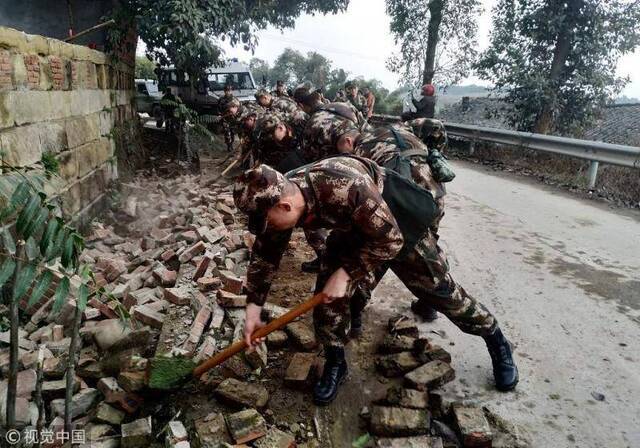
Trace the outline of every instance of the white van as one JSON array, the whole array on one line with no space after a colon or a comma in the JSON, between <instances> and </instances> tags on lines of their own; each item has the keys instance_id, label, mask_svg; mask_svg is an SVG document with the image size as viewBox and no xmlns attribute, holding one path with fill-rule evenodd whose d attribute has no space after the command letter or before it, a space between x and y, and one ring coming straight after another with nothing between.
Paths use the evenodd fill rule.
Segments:
<instances>
[{"instance_id":1,"label":"white van","mask_svg":"<svg viewBox=\"0 0 640 448\"><path fill-rule=\"evenodd\" d=\"M206 74L206 80L202 79L196 83L192 82L186 72L171 67L167 68L160 68L156 70L159 81L159 87L162 94L168 88L189 107L201 114L214 114L218 113L217 107L218 101L224 94L224 88L227 84L231 86L233 95L241 101L255 100L254 94L258 91L255 82L248 65L241 63L236 60L232 60L223 67L207 69Z\"/></svg>"}]
</instances>

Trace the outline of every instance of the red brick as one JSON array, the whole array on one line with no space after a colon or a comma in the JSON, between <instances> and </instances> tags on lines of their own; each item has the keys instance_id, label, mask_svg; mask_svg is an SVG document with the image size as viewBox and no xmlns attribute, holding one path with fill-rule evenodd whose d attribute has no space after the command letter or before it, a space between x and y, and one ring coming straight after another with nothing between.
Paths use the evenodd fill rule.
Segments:
<instances>
[{"instance_id":1,"label":"red brick","mask_svg":"<svg viewBox=\"0 0 640 448\"><path fill-rule=\"evenodd\" d=\"M206 307L202 307L196 316L192 325L187 341L184 342L183 348L190 354L194 353L211 317L211 311Z\"/></svg>"},{"instance_id":2,"label":"red brick","mask_svg":"<svg viewBox=\"0 0 640 448\"><path fill-rule=\"evenodd\" d=\"M109 307L105 303L101 302L98 298L94 297L88 301L88 304L97 309L106 317L111 319L112 318L116 318L118 317L116 313Z\"/></svg>"},{"instance_id":3,"label":"red brick","mask_svg":"<svg viewBox=\"0 0 640 448\"><path fill-rule=\"evenodd\" d=\"M145 305L139 305L134 307L134 317L140 321L155 328L161 329L164 320L164 316L158 312L150 308Z\"/></svg>"},{"instance_id":4,"label":"red brick","mask_svg":"<svg viewBox=\"0 0 640 448\"><path fill-rule=\"evenodd\" d=\"M203 253L206 249L205 242L200 241L195 244L186 250L179 256L179 260L182 264L187 262L197 255Z\"/></svg>"},{"instance_id":5,"label":"red brick","mask_svg":"<svg viewBox=\"0 0 640 448\"><path fill-rule=\"evenodd\" d=\"M295 353L290 362L285 374L284 381L288 386L296 388L301 388L309 386L313 378L313 368L316 362L316 353Z\"/></svg>"},{"instance_id":6,"label":"red brick","mask_svg":"<svg viewBox=\"0 0 640 448\"><path fill-rule=\"evenodd\" d=\"M164 267L160 267L153 270L153 276L159 281L161 285L167 287L171 287L175 285L177 278L177 272L175 271L169 270Z\"/></svg>"},{"instance_id":7,"label":"red brick","mask_svg":"<svg viewBox=\"0 0 640 448\"><path fill-rule=\"evenodd\" d=\"M221 283L219 278L215 277L204 277L197 280L198 289L203 292L208 291L214 290L220 287Z\"/></svg>"},{"instance_id":8,"label":"red brick","mask_svg":"<svg viewBox=\"0 0 640 448\"><path fill-rule=\"evenodd\" d=\"M213 258L211 254L209 253L205 253L205 254L200 261L193 276L193 280L196 281L200 278L204 276Z\"/></svg>"},{"instance_id":9,"label":"red brick","mask_svg":"<svg viewBox=\"0 0 640 448\"><path fill-rule=\"evenodd\" d=\"M164 299L168 301L177 305L186 305L190 304L190 295L186 289L182 288L164 288Z\"/></svg>"},{"instance_id":10,"label":"red brick","mask_svg":"<svg viewBox=\"0 0 640 448\"><path fill-rule=\"evenodd\" d=\"M230 292L222 290L217 290L217 302L220 306L225 307L246 307L246 295L240 295L234 294Z\"/></svg>"},{"instance_id":11,"label":"red brick","mask_svg":"<svg viewBox=\"0 0 640 448\"><path fill-rule=\"evenodd\" d=\"M231 272L229 271L220 271L219 274L224 285L223 289L232 293L237 294L241 294L243 286L243 280Z\"/></svg>"}]
</instances>

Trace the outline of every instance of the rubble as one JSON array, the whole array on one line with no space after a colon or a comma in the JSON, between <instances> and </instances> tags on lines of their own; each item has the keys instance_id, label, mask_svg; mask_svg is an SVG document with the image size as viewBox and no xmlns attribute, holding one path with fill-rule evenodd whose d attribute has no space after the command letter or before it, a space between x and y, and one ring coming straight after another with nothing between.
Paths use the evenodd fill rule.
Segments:
<instances>
[{"instance_id":1,"label":"rubble","mask_svg":"<svg viewBox=\"0 0 640 448\"><path fill-rule=\"evenodd\" d=\"M371 411L371 430L374 434L382 436L406 436L426 434L428 432L430 424L430 416L428 411L424 410L396 407L374 406Z\"/></svg>"},{"instance_id":2,"label":"rubble","mask_svg":"<svg viewBox=\"0 0 640 448\"><path fill-rule=\"evenodd\" d=\"M416 369L408 373L404 376L405 384L411 388L421 390L427 390L434 389L448 382L452 381L455 377L455 372L449 364L439 360L435 360L423 365Z\"/></svg>"},{"instance_id":3,"label":"rubble","mask_svg":"<svg viewBox=\"0 0 640 448\"><path fill-rule=\"evenodd\" d=\"M478 407L465 406L457 404L453 406L454 420L462 439L464 448L491 448L493 436L491 428L486 418L482 409Z\"/></svg>"},{"instance_id":4,"label":"rubble","mask_svg":"<svg viewBox=\"0 0 640 448\"><path fill-rule=\"evenodd\" d=\"M150 446L152 438L152 426L151 417L134 420L133 422L121 425L121 435L122 433L121 444L121 448L145 448Z\"/></svg>"},{"instance_id":5,"label":"rubble","mask_svg":"<svg viewBox=\"0 0 640 448\"><path fill-rule=\"evenodd\" d=\"M211 413L206 416L194 422L195 430L198 442L202 448L217 448L223 444L231 442L231 438L227 431L227 425L223 413Z\"/></svg>"},{"instance_id":6,"label":"rubble","mask_svg":"<svg viewBox=\"0 0 640 448\"><path fill-rule=\"evenodd\" d=\"M272 426L267 432L265 436L259 439L254 443L254 447L259 448L294 448L296 445L294 436L279 429Z\"/></svg>"},{"instance_id":7,"label":"rubble","mask_svg":"<svg viewBox=\"0 0 640 448\"><path fill-rule=\"evenodd\" d=\"M99 398L99 391L92 388L87 388L80 391L72 397L72 409L71 413L73 418L83 415L92 408ZM52 415L57 416L64 417L64 399L55 399L51 401L50 406Z\"/></svg>"},{"instance_id":8,"label":"rubble","mask_svg":"<svg viewBox=\"0 0 640 448\"><path fill-rule=\"evenodd\" d=\"M316 347L317 343L316 344L315 333L311 327L304 323L300 321L296 321L291 323L286 326L286 330L290 337L302 348L306 350L311 350Z\"/></svg>"},{"instance_id":9,"label":"rubble","mask_svg":"<svg viewBox=\"0 0 640 448\"><path fill-rule=\"evenodd\" d=\"M104 402L101 402L96 409L96 415L95 417L97 421L107 423L113 425L117 425L121 424L125 417L125 413L115 408Z\"/></svg>"},{"instance_id":10,"label":"rubble","mask_svg":"<svg viewBox=\"0 0 640 448\"><path fill-rule=\"evenodd\" d=\"M313 380L314 372L314 368L317 358L315 353L295 353L291 359L286 371L284 379L285 384L293 388L304 388L310 386Z\"/></svg>"},{"instance_id":11,"label":"rubble","mask_svg":"<svg viewBox=\"0 0 640 448\"><path fill-rule=\"evenodd\" d=\"M254 409L248 409L229 415L226 418L227 425L232 437L237 444L243 444L264 436L266 433L266 423L263 417Z\"/></svg>"},{"instance_id":12,"label":"rubble","mask_svg":"<svg viewBox=\"0 0 640 448\"><path fill-rule=\"evenodd\" d=\"M216 396L220 399L228 403L239 406L261 408L266 405L269 397L268 391L263 386L251 383L243 382L232 378L228 378L219 384L215 391Z\"/></svg>"}]
</instances>

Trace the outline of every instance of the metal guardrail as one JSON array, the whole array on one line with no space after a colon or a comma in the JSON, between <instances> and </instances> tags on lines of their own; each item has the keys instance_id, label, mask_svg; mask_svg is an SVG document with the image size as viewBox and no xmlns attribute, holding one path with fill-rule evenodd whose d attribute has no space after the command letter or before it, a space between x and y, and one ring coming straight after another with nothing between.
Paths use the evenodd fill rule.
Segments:
<instances>
[{"instance_id":1,"label":"metal guardrail","mask_svg":"<svg viewBox=\"0 0 640 448\"><path fill-rule=\"evenodd\" d=\"M523 149L529 149L573 157L591 161L588 173L590 190L595 187L599 162L634 168L640 168L640 147L627 146L596 141L576 139L495 128L483 127L458 123L444 122L447 132L450 136L464 138L471 141L470 150L473 154L474 142L481 141L517 147ZM373 120L385 123L396 122L400 120L398 116L376 115Z\"/></svg>"}]
</instances>

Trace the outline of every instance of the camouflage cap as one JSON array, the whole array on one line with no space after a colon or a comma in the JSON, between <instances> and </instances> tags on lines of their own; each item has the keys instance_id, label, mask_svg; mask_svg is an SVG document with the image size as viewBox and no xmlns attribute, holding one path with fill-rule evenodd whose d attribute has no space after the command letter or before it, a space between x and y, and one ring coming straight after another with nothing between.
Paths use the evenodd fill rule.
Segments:
<instances>
[{"instance_id":1,"label":"camouflage cap","mask_svg":"<svg viewBox=\"0 0 640 448\"><path fill-rule=\"evenodd\" d=\"M270 112L272 113L265 113L260 119L256 126L258 138L264 140L272 139L274 130L279 123L283 122L282 118L278 114Z\"/></svg>"},{"instance_id":2,"label":"camouflage cap","mask_svg":"<svg viewBox=\"0 0 640 448\"><path fill-rule=\"evenodd\" d=\"M258 98L263 97L270 95L270 93L267 89L263 88L261 88L254 95L256 99L260 99Z\"/></svg>"},{"instance_id":3,"label":"camouflage cap","mask_svg":"<svg viewBox=\"0 0 640 448\"><path fill-rule=\"evenodd\" d=\"M341 137L348 132L353 131L361 132L360 128L353 122L349 120L342 120L338 125L334 127L332 134L332 140L335 145Z\"/></svg>"},{"instance_id":4,"label":"camouflage cap","mask_svg":"<svg viewBox=\"0 0 640 448\"><path fill-rule=\"evenodd\" d=\"M357 87L357 85L356 81L347 81L344 86L345 89L349 89L352 88Z\"/></svg>"},{"instance_id":5,"label":"camouflage cap","mask_svg":"<svg viewBox=\"0 0 640 448\"><path fill-rule=\"evenodd\" d=\"M239 121L242 121L250 117L255 116L257 117L264 109L260 106L254 103L247 103L243 104L238 116Z\"/></svg>"},{"instance_id":6,"label":"camouflage cap","mask_svg":"<svg viewBox=\"0 0 640 448\"><path fill-rule=\"evenodd\" d=\"M250 232L257 235L262 233L266 230L267 224L266 216L269 209L278 203L286 181L283 175L269 166L263 164L254 169L248 170L238 177L234 186L233 196L236 207L249 216L249 228Z\"/></svg>"},{"instance_id":7,"label":"camouflage cap","mask_svg":"<svg viewBox=\"0 0 640 448\"><path fill-rule=\"evenodd\" d=\"M237 98L233 97L232 98L226 99L221 99L219 103L220 112L224 115L225 114L229 113L232 107L236 107L240 108L241 107L241 103L240 102Z\"/></svg>"},{"instance_id":8,"label":"camouflage cap","mask_svg":"<svg viewBox=\"0 0 640 448\"><path fill-rule=\"evenodd\" d=\"M306 98L312 91L313 89L310 85L306 84L301 84L295 87L292 95L295 101L299 102L303 102Z\"/></svg>"}]
</instances>

